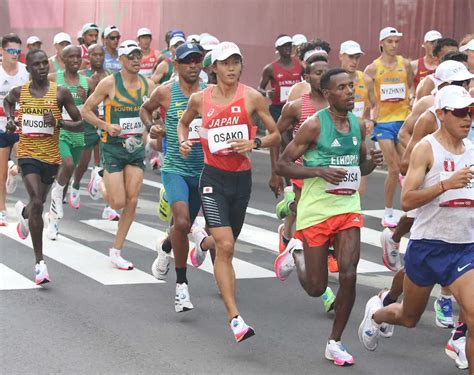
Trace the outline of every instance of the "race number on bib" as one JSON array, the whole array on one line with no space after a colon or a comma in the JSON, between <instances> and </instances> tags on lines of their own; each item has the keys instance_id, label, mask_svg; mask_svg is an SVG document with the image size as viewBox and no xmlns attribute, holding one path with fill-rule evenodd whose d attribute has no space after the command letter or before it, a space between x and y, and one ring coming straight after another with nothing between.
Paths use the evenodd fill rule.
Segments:
<instances>
[{"instance_id":1,"label":"race number on bib","mask_svg":"<svg viewBox=\"0 0 474 375\"><path fill-rule=\"evenodd\" d=\"M291 88L291 86L281 86L280 89L280 101L282 102L287 100L289 92Z\"/></svg>"},{"instance_id":2,"label":"race number on bib","mask_svg":"<svg viewBox=\"0 0 474 375\"><path fill-rule=\"evenodd\" d=\"M362 117L364 113L365 106L365 102L361 101L357 102L354 102L354 108L352 111L353 114L358 118L362 118Z\"/></svg>"},{"instance_id":3,"label":"race number on bib","mask_svg":"<svg viewBox=\"0 0 474 375\"><path fill-rule=\"evenodd\" d=\"M188 139L191 143L195 144L200 143L200 137L199 133L201 126L202 123L202 119L198 118L200 119L195 119L190 123L189 128L189 132Z\"/></svg>"},{"instance_id":4,"label":"race number on bib","mask_svg":"<svg viewBox=\"0 0 474 375\"><path fill-rule=\"evenodd\" d=\"M102 102L100 103L99 103L98 107L98 111L99 117L103 119L104 117L104 103Z\"/></svg>"},{"instance_id":5,"label":"race number on bib","mask_svg":"<svg viewBox=\"0 0 474 375\"><path fill-rule=\"evenodd\" d=\"M28 137L41 137L52 136L54 133L54 127L44 123L43 115L37 115L23 114L22 119L22 134Z\"/></svg>"},{"instance_id":6,"label":"race number on bib","mask_svg":"<svg viewBox=\"0 0 474 375\"><path fill-rule=\"evenodd\" d=\"M240 125L235 125L213 128L209 129L208 134L208 139L209 149L211 153L216 154L224 155L233 152L229 143L229 141L237 139L241 139L248 140L249 138L248 126L245 124L238 124Z\"/></svg>"},{"instance_id":7,"label":"race number on bib","mask_svg":"<svg viewBox=\"0 0 474 375\"><path fill-rule=\"evenodd\" d=\"M381 84L380 89L380 98L382 102L396 102L404 100L406 96L406 85L403 83L396 84Z\"/></svg>"},{"instance_id":8,"label":"race number on bib","mask_svg":"<svg viewBox=\"0 0 474 375\"><path fill-rule=\"evenodd\" d=\"M120 121L120 125L122 129L120 136L125 137L129 137L133 136L140 135L143 133L143 125L139 117L134 117L136 118L121 118Z\"/></svg>"},{"instance_id":9,"label":"race number on bib","mask_svg":"<svg viewBox=\"0 0 474 375\"><path fill-rule=\"evenodd\" d=\"M342 181L337 185L332 184L328 182L326 186L326 192L331 194L340 195L351 195L358 191L360 185L361 175L360 166L329 166L332 168L341 168L347 170L346 174Z\"/></svg>"},{"instance_id":10,"label":"race number on bib","mask_svg":"<svg viewBox=\"0 0 474 375\"><path fill-rule=\"evenodd\" d=\"M450 189L443 193L440 197L440 201L439 205L442 207L451 207L455 208L464 207L469 207L474 208L474 179L471 179L467 186L463 188L459 189ZM440 181L443 181L451 177L455 172L440 172Z\"/></svg>"}]
</instances>

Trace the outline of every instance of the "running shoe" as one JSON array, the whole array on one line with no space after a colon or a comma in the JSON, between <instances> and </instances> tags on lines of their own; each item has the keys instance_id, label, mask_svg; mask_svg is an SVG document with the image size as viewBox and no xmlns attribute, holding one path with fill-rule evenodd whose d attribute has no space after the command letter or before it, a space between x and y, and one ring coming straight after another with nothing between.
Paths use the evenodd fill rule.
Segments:
<instances>
[{"instance_id":1,"label":"running shoe","mask_svg":"<svg viewBox=\"0 0 474 375\"><path fill-rule=\"evenodd\" d=\"M203 228L197 227L192 230L192 234L194 242L194 246L190 252L190 258L191 262L194 267L200 267L206 258L207 252L202 250L201 245L202 241L208 236L206 231Z\"/></svg>"},{"instance_id":2,"label":"running shoe","mask_svg":"<svg viewBox=\"0 0 474 375\"><path fill-rule=\"evenodd\" d=\"M328 271L331 273L337 273L339 272L337 259L336 259L334 255L330 253L328 256L327 261L328 259Z\"/></svg>"},{"instance_id":3,"label":"running shoe","mask_svg":"<svg viewBox=\"0 0 474 375\"><path fill-rule=\"evenodd\" d=\"M57 184L56 182L51 190L51 198L50 211L59 219L63 218L63 189L59 188L57 188Z\"/></svg>"},{"instance_id":4,"label":"running shoe","mask_svg":"<svg viewBox=\"0 0 474 375\"><path fill-rule=\"evenodd\" d=\"M334 362L335 365L340 366L350 366L355 364L353 356L348 353L343 344L339 341L329 340L327 343L325 351L325 358Z\"/></svg>"},{"instance_id":5,"label":"running shoe","mask_svg":"<svg viewBox=\"0 0 474 375\"><path fill-rule=\"evenodd\" d=\"M400 244L395 242L392 238L393 234L392 230L389 228L385 228L381 234L380 240L383 251L383 262L386 267L391 271L396 272L401 268L401 263L399 251Z\"/></svg>"},{"instance_id":6,"label":"running shoe","mask_svg":"<svg viewBox=\"0 0 474 375\"><path fill-rule=\"evenodd\" d=\"M17 225L17 232L19 236L22 240L24 240L28 237L29 233L29 228L27 219L25 219L23 215L23 211L26 206L24 203L19 200L19 201L16 202L15 206L15 210L18 217L19 221Z\"/></svg>"},{"instance_id":7,"label":"running shoe","mask_svg":"<svg viewBox=\"0 0 474 375\"><path fill-rule=\"evenodd\" d=\"M393 215L388 214L384 214L383 219L382 217L381 223L383 227L393 228L397 226L397 222L395 216Z\"/></svg>"},{"instance_id":8,"label":"running shoe","mask_svg":"<svg viewBox=\"0 0 474 375\"><path fill-rule=\"evenodd\" d=\"M404 176L401 174L399 174L399 181L400 187L403 187L404 180Z\"/></svg>"},{"instance_id":9,"label":"running shoe","mask_svg":"<svg viewBox=\"0 0 474 375\"><path fill-rule=\"evenodd\" d=\"M153 170L155 170L159 169L161 165L160 160L158 156L154 156L154 157L150 159L150 164Z\"/></svg>"},{"instance_id":10,"label":"running shoe","mask_svg":"<svg viewBox=\"0 0 474 375\"><path fill-rule=\"evenodd\" d=\"M164 241L169 241L169 238L157 242L156 246L157 256L155 260L152 265L152 273L154 277L160 280L165 280L166 276L169 271L170 264L171 258L170 254L163 251L162 247Z\"/></svg>"},{"instance_id":11,"label":"running shoe","mask_svg":"<svg viewBox=\"0 0 474 375\"><path fill-rule=\"evenodd\" d=\"M374 313L383 307L383 304L378 296L373 296L367 303L366 305L364 317L359 327L358 332L359 339L366 349L373 351L377 348L379 335L380 331L379 326L372 318Z\"/></svg>"},{"instance_id":12,"label":"running shoe","mask_svg":"<svg viewBox=\"0 0 474 375\"><path fill-rule=\"evenodd\" d=\"M69 194L68 201L69 205L74 209L79 209L80 207L80 194L79 189L77 189L71 188L71 190Z\"/></svg>"},{"instance_id":13,"label":"running shoe","mask_svg":"<svg viewBox=\"0 0 474 375\"><path fill-rule=\"evenodd\" d=\"M102 178L99 174L100 168L98 167L94 167L91 173L90 179L88 184L87 186L87 190L91 199L96 200L98 200L101 196L100 184L102 180Z\"/></svg>"},{"instance_id":14,"label":"running shoe","mask_svg":"<svg viewBox=\"0 0 474 375\"><path fill-rule=\"evenodd\" d=\"M47 267L43 259L37 264L35 266L35 282L37 285L44 284L50 282L50 278L48 272Z\"/></svg>"},{"instance_id":15,"label":"running shoe","mask_svg":"<svg viewBox=\"0 0 474 375\"><path fill-rule=\"evenodd\" d=\"M241 342L255 335L255 331L253 327L247 325L241 316L239 315L231 320L230 325L231 328L233 332L236 342L240 343Z\"/></svg>"},{"instance_id":16,"label":"running shoe","mask_svg":"<svg viewBox=\"0 0 474 375\"><path fill-rule=\"evenodd\" d=\"M164 188L160 188L160 198L158 208L158 216L161 220L165 222L169 222L171 218L171 208L167 200L166 195Z\"/></svg>"},{"instance_id":17,"label":"running shoe","mask_svg":"<svg viewBox=\"0 0 474 375\"><path fill-rule=\"evenodd\" d=\"M447 343L445 349L445 353L451 358L455 361L456 365L459 369L468 369L468 363L465 350L466 344L466 338L464 335L456 340L453 340L453 335L455 331L453 329L453 333Z\"/></svg>"},{"instance_id":18,"label":"running shoe","mask_svg":"<svg viewBox=\"0 0 474 375\"><path fill-rule=\"evenodd\" d=\"M102 214L102 219L105 219L111 221L118 221L120 218L120 214L118 213L110 207L108 206L106 206L103 211Z\"/></svg>"},{"instance_id":19,"label":"running shoe","mask_svg":"<svg viewBox=\"0 0 474 375\"><path fill-rule=\"evenodd\" d=\"M190 300L190 298L188 286L185 282L181 284L176 284L175 305L175 311L178 313L192 310L194 307Z\"/></svg>"},{"instance_id":20,"label":"running shoe","mask_svg":"<svg viewBox=\"0 0 474 375\"><path fill-rule=\"evenodd\" d=\"M15 163L11 160L9 160L8 163L8 170L6 184L6 193L9 194L13 194L16 190L18 183L17 173L13 175L13 168L15 167Z\"/></svg>"},{"instance_id":21,"label":"running shoe","mask_svg":"<svg viewBox=\"0 0 474 375\"><path fill-rule=\"evenodd\" d=\"M443 328L454 328L453 313L453 303L451 298L438 297L434 303L435 317L435 323L438 327Z\"/></svg>"},{"instance_id":22,"label":"running shoe","mask_svg":"<svg viewBox=\"0 0 474 375\"><path fill-rule=\"evenodd\" d=\"M280 224L277 231L278 233L279 244L278 246L280 255L284 250L288 246L284 244L283 237L284 223Z\"/></svg>"},{"instance_id":23,"label":"running shoe","mask_svg":"<svg viewBox=\"0 0 474 375\"><path fill-rule=\"evenodd\" d=\"M321 298L323 302L326 313L328 313L334 309L334 305L336 297L335 296L331 288L329 287L327 287Z\"/></svg>"},{"instance_id":24,"label":"running shoe","mask_svg":"<svg viewBox=\"0 0 474 375\"><path fill-rule=\"evenodd\" d=\"M384 337L385 338L389 338L393 336L394 329L394 325L386 323L382 323L380 326L380 336ZM380 291L378 295L383 306L383 302L385 298L389 292L389 290L385 289L381 291Z\"/></svg>"},{"instance_id":25,"label":"running shoe","mask_svg":"<svg viewBox=\"0 0 474 375\"><path fill-rule=\"evenodd\" d=\"M43 216L43 220L45 225L46 233L47 238L51 240L57 240L59 231L59 219L57 219L54 215L49 212L46 212Z\"/></svg>"},{"instance_id":26,"label":"running shoe","mask_svg":"<svg viewBox=\"0 0 474 375\"><path fill-rule=\"evenodd\" d=\"M120 250L112 249L113 248L109 249L109 258L112 264L117 268L121 270L133 270L133 264L130 262L121 257L120 252Z\"/></svg>"},{"instance_id":27,"label":"running shoe","mask_svg":"<svg viewBox=\"0 0 474 375\"><path fill-rule=\"evenodd\" d=\"M296 239L292 238L289 243L285 250L276 258L274 265L274 270L277 278L281 281L285 281L296 267L292 253L296 250L303 250L303 247L301 241Z\"/></svg>"},{"instance_id":28,"label":"running shoe","mask_svg":"<svg viewBox=\"0 0 474 375\"><path fill-rule=\"evenodd\" d=\"M8 225L7 216L7 212L5 209L4 211L0 211L0 227L2 226L6 226Z\"/></svg>"},{"instance_id":29,"label":"running shoe","mask_svg":"<svg viewBox=\"0 0 474 375\"><path fill-rule=\"evenodd\" d=\"M295 194L293 191L292 185L284 188L284 193L283 200L279 202L276 206L276 216L281 220L282 220L287 216L291 214L290 205L295 199Z\"/></svg>"}]
</instances>

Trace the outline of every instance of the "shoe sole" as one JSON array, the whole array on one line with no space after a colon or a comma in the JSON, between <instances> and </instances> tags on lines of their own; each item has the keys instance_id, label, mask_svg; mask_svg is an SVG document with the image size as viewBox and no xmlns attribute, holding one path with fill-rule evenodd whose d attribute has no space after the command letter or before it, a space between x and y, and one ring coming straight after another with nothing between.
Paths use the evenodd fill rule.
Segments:
<instances>
[{"instance_id":1,"label":"shoe sole","mask_svg":"<svg viewBox=\"0 0 474 375\"><path fill-rule=\"evenodd\" d=\"M341 363L336 362L336 360L330 353L326 352L325 353L325 358L328 360L333 362L335 366L346 367L351 366L355 364L355 362L353 359L352 362L345 361Z\"/></svg>"},{"instance_id":2,"label":"shoe sole","mask_svg":"<svg viewBox=\"0 0 474 375\"><path fill-rule=\"evenodd\" d=\"M20 239L25 240L27 239L29 233L25 236L21 230L21 225L22 224L18 223L16 228L17 232L18 236L19 234Z\"/></svg>"},{"instance_id":3,"label":"shoe sole","mask_svg":"<svg viewBox=\"0 0 474 375\"><path fill-rule=\"evenodd\" d=\"M195 247L193 247L190 253L190 257L191 263L193 266L193 267L197 268L201 265L200 264L199 265L196 259L195 252Z\"/></svg>"},{"instance_id":4,"label":"shoe sole","mask_svg":"<svg viewBox=\"0 0 474 375\"><path fill-rule=\"evenodd\" d=\"M459 357L455 351L453 347L452 349L450 345L449 347L445 347L445 352L448 357L454 360L457 368L462 369L467 369L468 367L468 365L464 365L460 362Z\"/></svg>"},{"instance_id":5,"label":"shoe sole","mask_svg":"<svg viewBox=\"0 0 474 375\"><path fill-rule=\"evenodd\" d=\"M375 351L377 347L377 345L376 344L374 348L368 348L365 344L364 339L363 341L364 327L364 323L368 318L369 311L368 304L368 302L365 308L364 318L361 323L358 330L358 334L360 342L361 342L366 349L371 351Z\"/></svg>"},{"instance_id":6,"label":"shoe sole","mask_svg":"<svg viewBox=\"0 0 474 375\"><path fill-rule=\"evenodd\" d=\"M176 313L185 312L190 311L194 309L194 307L192 308L184 307L181 309L180 310L176 309L176 306L175 309Z\"/></svg>"},{"instance_id":7,"label":"shoe sole","mask_svg":"<svg viewBox=\"0 0 474 375\"><path fill-rule=\"evenodd\" d=\"M255 331L252 327L248 327L248 329L246 333L238 339L236 338L237 343L240 343L245 340L255 335Z\"/></svg>"},{"instance_id":8,"label":"shoe sole","mask_svg":"<svg viewBox=\"0 0 474 375\"><path fill-rule=\"evenodd\" d=\"M35 281L35 284L38 285L42 285L50 282L50 280L45 278L45 279L42 280L38 282L39 281Z\"/></svg>"},{"instance_id":9,"label":"shoe sole","mask_svg":"<svg viewBox=\"0 0 474 375\"><path fill-rule=\"evenodd\" d=\"M169 272L169 266L166 272L162 275L157 273L156 270L156 264L154 263L157 263L158 259L155 259L155 260L152 265L152 274L156 279L161 280L166 280L167 273Z\"/></svg>"},{"instance_id":10,"label":"shoe sole","mask_svg":"<svg viewBox=\"0 0 474 375\"><path fill-rule=\"evenodd\" d=\"M284 278L280 275L279 270L280 265L284 258L283 254L284 255L286 256L286 254L287 253L283 252L276 258L274 265L274 271L276 276L278 280L283 281L284 281L289 277Z\"/></svg>"},{"instance_id":11,"label":"shoe sole","mask_svg":"<svg viewBox=\"0 0 474 375\"><path fill-rule=\"evenodd\" d=\"M116 268L120 270L126 271L130 271L134 269L134 267L133 266L127 267L129 268L119 267L113 263L111 264Z\"/></svg>"}]
</instances>

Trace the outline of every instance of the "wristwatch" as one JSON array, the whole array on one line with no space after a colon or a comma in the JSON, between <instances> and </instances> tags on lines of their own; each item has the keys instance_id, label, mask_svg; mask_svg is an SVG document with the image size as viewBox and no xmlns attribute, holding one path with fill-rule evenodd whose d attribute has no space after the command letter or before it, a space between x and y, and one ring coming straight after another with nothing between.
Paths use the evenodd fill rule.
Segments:
<instances>
[{"instance_id":1,"label":"wristwatch","mask_svg":"<svg viewBox=\"0 0 474 375\"><path fill-rule=\"evenodd\" d=\"M260 138L256 137L254 140L255 147L254 148L255 150L259 150L261 148L262 144L262 142Z\"/></svg>"},{"instance_id":2,"label":"wristwatch","mask_svg":"<svg viewBox=\"0 0 474 375\"><path fill-rule=\"evenodd\" d=\"M60 129L64 127L64 120L60 119L62 120L58 120L57 123L58 128L60 128Z\"/></svg>"}]
</instances>

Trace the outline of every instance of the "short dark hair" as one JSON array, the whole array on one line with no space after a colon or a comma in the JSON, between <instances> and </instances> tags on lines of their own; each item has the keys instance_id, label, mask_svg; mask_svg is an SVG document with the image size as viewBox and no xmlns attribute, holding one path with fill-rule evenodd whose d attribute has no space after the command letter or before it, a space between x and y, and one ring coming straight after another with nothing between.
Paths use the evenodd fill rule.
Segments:
<instances>
[{"instance_id":1,"label":"short dark hair","mask_svg":"<svg viewBox=\"0 0 474 375\"><path fill-rule=\"evenodd\" d=\"M463 52L450 52L441 59L441 62L447 61L451 60L461 62L467 62L468 60L468 55Z\"/></svg>"},{"instance_id":2,"label":"short dark hair","mask_svg":"<svg viewBox=\"0 0 474 375\"><path fill-rule=\"evenodd\" d=\"M307 63L304 70L304 74L310 74L313 63L320 62L320 61L325 62L327 63L328 61L327 57L323 55L319 55L317 54L313 56L312 56Z\"/></svg>"},{"instance_id":3,"label":"short dark hair","mask_svg":"<svg viewBox=\"0 0 474 375\"><path fill-rule=\"evenodd\" d=\"M28 51L25 57L26 61L26 65L30 65L31 61L36 54L41 53L45 55L47 58L47 55L43 50L39 49L33 49Z\"/></svg>"},{"instance_id":4,"label":"short dark hair","mask_svg":"<svg viewBox=\"0 0 474 375\"><path fill-rule=\"evenodd\" d=\"M459 46L457 41L451 38L442 38L435 40L433 44L433 55L437 58L442 48L448 46L458 47Z\"/></svg>"},{"instance_id":5,"label":"short dark hair","mask_svg":"<svg viewBox=\"0 0 474 375\"><path fill-rule=\"evenodd\" d=\"M329 89L330 85L331 77L337 75L344 73L348 74L347 73L346 70L341 68L333 68L331 69L330 69L321 76L320 83L320 88L323 89Z\"/></svg>"},{"instance_id":6,"label":"short dark hair","mask_svg":"<svg viewBox=\"0 0 474 375\"><path fill-rule=\"evenodd\" d=\"M6 47L8 43L15 43L22 44L21 39L17 36L19 35L12 33L11 33L4 35L2 38L2 44L1 42L2 49Z\"/></svg>"}]
</instances>

